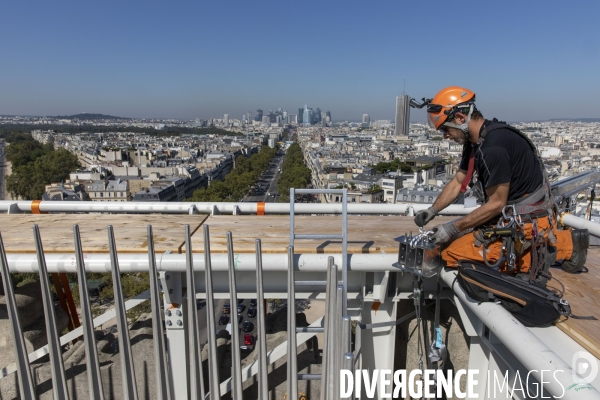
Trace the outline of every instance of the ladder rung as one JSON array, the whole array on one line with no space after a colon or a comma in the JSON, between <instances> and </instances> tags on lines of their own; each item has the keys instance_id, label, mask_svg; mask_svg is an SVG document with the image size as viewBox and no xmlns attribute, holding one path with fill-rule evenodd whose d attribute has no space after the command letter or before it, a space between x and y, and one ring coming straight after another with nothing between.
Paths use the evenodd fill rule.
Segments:
<instances>
[{"instance_id":1,"label":"ladder rung","mask_svg":"<svg viewBox=\"0 0 600 400\"><path fill-rule=\"evenodd\" d=\"M336 235L332 235L332 234L328 235L310 234L294 234L294 239L337 239L341 240L345 237L344 236L340 234Z\"/></svg>"},{"instance_id":2,"label":"ladder rung","mask_svg":"<svg viewBox=\"0 0 600 400\"><path fill-rule=\"evenodd\" d=\"M296 281L295 284L295 286L325 286L327 282L325 281Z\"/></svg>"},{"instance_id":3,"label":"ladder rung","mask_svg":"<svg viewBox=\"0 0 600 400\"><path fill-rule=\"evenodd\" d=\"M298 374L298 380L321 380L322 378L321 374Z\"/></svg>"},{"instance_id":4,"label":"ladder rung","mask_svg":"<svg viewBox=\"0 0 600 400\"><path fill-rule=\"evenodd\" d=\"M344 189L296 189L294 190L295 194L342 194L344 193Z\"/></svg>"},{"instance_id":5,"label":"ladder rung","mask_svg":"<svg viewBox=\"0 0 600 400\"><path fill-rule=\"evenodd\" d=\"M323 333L324 331L324 327L297 327L296 330L297 333Z\"/></svg>"}]
</instances>

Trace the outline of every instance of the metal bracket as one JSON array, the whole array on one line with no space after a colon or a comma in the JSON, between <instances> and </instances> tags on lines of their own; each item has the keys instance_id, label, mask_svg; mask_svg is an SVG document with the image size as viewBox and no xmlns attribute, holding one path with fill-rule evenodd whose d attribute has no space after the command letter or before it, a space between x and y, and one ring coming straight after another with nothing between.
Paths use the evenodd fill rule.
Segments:
<instances>
[{"instance_id":1,"label":"metal bracket","mask_svg":"<svg viewBox=\"0 0 600 400\"><path fill-rule=\"evenodd\" d=\"M15 214L22 213L22 212L18 206L18 204L16 203L11 203L8 208L8 214Z\"/></svg>"},{"instance_id":2,"label":"metal bracket","mask_svg":"<svg viewBox=\"0 0 600 400\"><path fill-rule=\"evenodd\" d=\"M182 294L182 289L181 272L168 272L162 271L158 273L163 292L165 305L181 305L183 297Z\"/></svg>"},{"instance_id":3,"label":"metal bracket","mask_svg":"<svg viewBox=\"0 0 600 400\"><path fill-rule=\"evenodd\" d=\"M221 215L221 213L216 205L212 205L211 215L213 216L216 215Z\"/></svg>"},{"instance_id":4,"label":"metal bracket","mask_svg":"<svg viewBox=\"0 0 600 400\"><path fill-rule=\"evenodd\" d=\"M196 206L195 205L191 205L188 210L189 215L192 215L199 214L199 212Z\"/></svg>"},{"instance_id":5,"label":"metal bracket","mask_svg":"<svg viewBox=\"0 0 600 400\"><path fill-rule=\"evenodd\" d=\"M374 274L373 297L373 299L378 301L383 304L387 296L388 283L389 277L389 271L385 271L383 272L375 272Z\"/></svg>"},{"instance_id":6,"label":"metal bracket","mask_svg":"<svg viewBox=\"0 0 600 400\"><path fill-rule=\"evenodd\" d=\"M165 314L165 322L167 329L184 329L185 321L182 305L182 292L181 273L177 272L168 272L162 271L158 273L163 292L163 298Z\"/></svg>"},{"instance_id":7,"label":"metal bracket","mask_svg":"<svg viewBox=\"0 0 600 400\"><path fill-rule=\"evenodd\" d=\"M413 237L412 233L409 235L405 235L394 239L399 242L399 247L398 262L393 264L402 271L406 271L423 278L430 278L438 274L441 268L441 256L439 246L432 243L422 235Z\"/></svg>"}]
</instances>

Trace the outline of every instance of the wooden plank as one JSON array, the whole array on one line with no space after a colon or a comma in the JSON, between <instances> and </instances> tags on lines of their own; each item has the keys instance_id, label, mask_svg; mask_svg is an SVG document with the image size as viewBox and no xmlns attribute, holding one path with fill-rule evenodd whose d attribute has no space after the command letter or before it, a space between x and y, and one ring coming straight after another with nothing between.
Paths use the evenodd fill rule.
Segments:
<instances>
[{"instance_id":1,"label":"wooden plank","mask_svg":"<svg viewBox=\"0 0 600 400\"><path fill-rule=\"evenodd\" d=\"M261 239L263 253L286 253L290 242L290 216L273 215L256 217L246 216L241 218L237 216L220 215L209 217L205 223L210 227L211 252L218 253L227 253L226 234L228 230L232 232L235 253L253 253L255 249L255 239ZM410 231L417 233L418 229L415 225L412 217L396 216L348 216L348 254L363 254L398 253L398 243L393 239ZM342 222L341 217L331 216L317 216L297 215L295 219L295 234L342 234ZM323 253L327 254L340 253L342 248L342 240L301 239L295 241L295 253ZM203 252L203 235L196 234L193 238L193 252ZM454 217L438 217L434 222L441 223L454 220Z\"/></svg>"},{"instance_id":2,"label":"wooden plank","mask_svg":"<svg viewBox=\"0 0 600 400\"><path fill-rule=\"evenodd\" d=\"M586 263L589 273L571 274L567 273L557 268L551 271L553 275L565 285L565 298L571 306L573 313L580 316L587 316L592 315L600 319L600 249L591 247L588 251L588 258ZM584 320L570 318L557 323L557 327L567 334L593 355L600 359L600 320ZM549 286L557 286L557 284L551 282Z\"/></svg>"},{"instance_id":3,"label":"wooden plank","mask_svg":"<svg viewBox=\"0 0 600 400\"><path fill-rule=\"evenodd\" d=\"M74 224L79 224L82 243L84 253L108 253L108 242L107 225L113 225L118 253L147 253L147 225L152 225L153 229L156 253L162 253L169 250L176 253L180 251L185 242L185 224L190 224L193 232L197 231L208 215L201 215L127 214L112 215L108 214L66 214L12 215L2 214L0 218L0 230L7 253L18 253L27 254L35 253L32 229L33 224L38 224L44 247L45 253L74 253L74 245L72 229Z\"/></svg>"}]
</instances>

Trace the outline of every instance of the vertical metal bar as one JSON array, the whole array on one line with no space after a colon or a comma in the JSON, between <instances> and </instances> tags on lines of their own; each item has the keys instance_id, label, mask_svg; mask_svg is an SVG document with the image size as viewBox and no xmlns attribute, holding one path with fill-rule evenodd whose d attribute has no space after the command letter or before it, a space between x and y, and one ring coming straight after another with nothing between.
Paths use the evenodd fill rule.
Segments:
<instances>
[{"instance_id":1,"label":"vertical metal bar","mask_svg":"<svg viewBox=\"0 0 600 400\"><path fill-rule=\"evenodd\" d=\"M186 223L185 228L186 260L187 312L187 323L188 343L190 354L189 353L190 389L190 394L191 398L196 398L205 399L205 394L202 365L201 348L199 341L199 326L198 322L195 283L195 272L194 272L190 225Z\"/></svg>"},{"instance_id":2,"label":"vertical metal bar","mask_svg":"<svg viewBox=\"0 0 600 400\"><path fill-rule=\"evenodd\" d=\"M334 267L334 258L331 256L328 257L326 288L326 312L323 321L324 326L322 355L321 376L321 400L326 399L327 381L328 376L327 371L327 363L330 361L327 353L329 341L329 337L328 336L330 332L329 325L330 319L330 303L334 297L331 292L331 283L337 279L337 273Z\"/></svg>"},{"instance_id":3,"label":"vertical metal bar","mask_svg":"<svg viewBox=\"0 0 600 400\"><path fill-rule=\"evenodd\" d=\"M69 399L69 395L66 383L62 354L56 317L54 306L54 302L51 294L46 263L38 225L34 223L33 228L34 238L38 263L38 267L44 311L48 343L48 347L53 385L52 384L54 398L61 399Z\"/></svg>"},{"instance_id":4,"label":"vertical metal bar","mask_svg":"<svg viewBox=\"0 0 600 400\"><path fill-rule=\"evenodd\" d=\"M327 307L327 311L329 315L327 328L328 332L327 346L325 350L327 351L327 399L331 399L334 398L335 367L336 343L335 337L336 333L336 326L335 321L337 320L336 316L337 294L337 275L338 267L334 264L332 268L332 274L331 279L328 285L329 295L327 295L328 302Z\"/></svg>"},{"instance_id":5,"label":"vertical metal bar","mask_svg":"<svg viewBox=\"0 0 600 400\"><path fill-rule=\"evenodd\" d=\"M36 399L31 372L28 360L28 352L25 343L18 314L14 290L8 266L5 249L2 238L0 233L0 269L4 290L9 323L11 330L11 336L15 352L15 356L17 367L17 376L19 387L20 398L23 400L32 400Z\"/></svg>"},{"instance_id":6,"label":"vertical metal bar","mask_svg":"<svg viewBox=\"0 0 600 400\"><path fill-rule=\"evenodd\" d=\"M231 230L226 233L227 239L228 260L229 268L230 306L232 333L232 375L232 400L242 400L242 387L241 364L240 339L237 306L237 292L235 272L235 257L233 247Z\"/></svg>"},{"instance_id":7,"label":"vertical metal bar","mask_svg":"<svg viewBox=\"0 0 600 400\"><path fill-rule=\"evenodd\" d=\"M334 398L340 398L340 389L339 380L343 354L342 351L343 343L339 340L335 340L334 350L335 354L332 366L334 370L334 389L335 391ZM336 310L334 314L334 332L339 332L342 328L342 312L344 301L343 295L344 291L344 285L337 285L336 302Z\"/></svg>"},{"instance_id":8,"label":"vertical metal bar","mask_svg":"<svg viewBox=\"0 0 600 400\"><path fill-rule=\"evenodd\" d=\"M258 357L258 399L268 399L268 381L267 358L266 332L265 319L264 295L262 265L262 255L261 240L256 238L256 271L257 293L257 321Z\"/></svg>"},{"instance_id":9,"label":"vertical metal bar","mask_svg":"<svg viewBox=\"0 0 600 400\"><path fill-rule=\"evenodd\" d=\"M220 383L217 359L216 329L213 286L211 259L209 235L209 225L203 225L204 241L205 282L206 291L208 334L209 358L210 400L220 400Z\"/></svg>"},{"instance_id":10,"label":"vertical metal bar","mask_svg":"<svg viewBox=\"0 0 600 400\"><path fill-rule=\"evenodd\" d=\"M125 307L119 265L113 228L110 224L107 228L110 254L112 278L115 303L115 309L117 321L119 350L121 363L123 391L124 400L137 400L138 398L132 354Z\"/></svg>"},{"instance_id":11,"label":"vertical metal bar","mask_svg":"<svg viewBox=\"0 0 600 400\"><path fill-rule=\"evenodd\" d=\"M84 340L89 390L89 398L92 400L104 400L101 374L100 370L99 361L94 332L93 320L85 271L85 267L80 234L79 227L76 223L73 227L74 244L76 256L77 275L79 288L80 306L81 308Z\"/></svg>"},{"instance_id":12,"label":"vertical metal bar","mask_svg":"<svg viewBox=\"0 0 600 400\"><path fill-rule=\"evenodd\" d=\"M342 331L341 332L341 349L342 355L351 351L351 317L347 315L342 317L341 326Z\"/></svg>"},{"instance_id":13,"label":"vertical metal bar","mask_svg":"<svg viewBox=\"0 0 600 400\"><path fill-rule=\"evenodd\" d=\"M295 216L295 211L294 207L295 201L295 190L294 188L290 188L290 246L294 246L295 232L294 228Z\"/></svg>"},{"instance_id":14,"label":"vertical metal bar","mask_svg":"<svg viewBox=\"0 0 600 400\"><path fill-rule=\"evenodd\" d=\"M152 320L154 349L155 361L156 383L156 394L157 400L171 400L172 396L172 391L171 382L168 376L168 369L166 357L166 350L165 335L162 314L160 304L159 288L157 274L157 269L152 226L148 224L147 229L148 255L151 298Z\"/></svg>"},{"instance_id":15,"label":"vertical metal bar","mask_svg":"<svg viewBox=\"0 0 600 400\"><path fill-rule=\"evenodd\" d=\"M342 219L342 233L343 237L342 244L342 272L343 292L342 297L343 301L342 314L340 315L347 315L347 297L348 275L347 245L348 241L347 222L347 193L348 189L344 188L343 192Z\"/></svg>"},{"instance_id":16,"label":"vertical metal bar","mask_svg":"<svg viewBox=\"0 0 600 400\"><path fill-rule=\"evenodd\" d=\"M292 399L296 399L298 395L297 378L297 351L296 328L295 288L294 252L294 246L288 246L288 274L287 325L288 332L287 371L287 386L288 398Z\"/></svg>"},{"instance_id":17,"label":"vertical metal bar","mask_svg":"<svg viewBox=\"0 0 600 400\"><path fill-rule=\"evenodd\" d=\"M342 365L342 368L348 370L353 374L354 374L354 355L352 352L348 352L344 354ZM355 394L353 389L351 395L346 398L354 400L353 399L355 398L356 392Z\"/></svg>"}]
</instances>

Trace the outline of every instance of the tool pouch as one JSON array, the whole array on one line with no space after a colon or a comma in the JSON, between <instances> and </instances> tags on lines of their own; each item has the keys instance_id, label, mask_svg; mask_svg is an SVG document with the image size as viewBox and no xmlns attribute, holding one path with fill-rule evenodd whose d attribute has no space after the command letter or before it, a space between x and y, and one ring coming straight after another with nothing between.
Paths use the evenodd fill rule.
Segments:
<instances>
[{"instance_id":1,"label":"tool pouch","mask_svg":"<svg viewBox=\"0 0 600 400\"><path fill-rule=\"evenodd\" d=\"M492 301L500 304L526 326L542 326L551 324L561 316L572 317L570 304L552 291L538 285L494 270L484 265L470 261L462 261L458 270L458 282L470 298L482 302Z\"/></svg>"}]
</instances>

